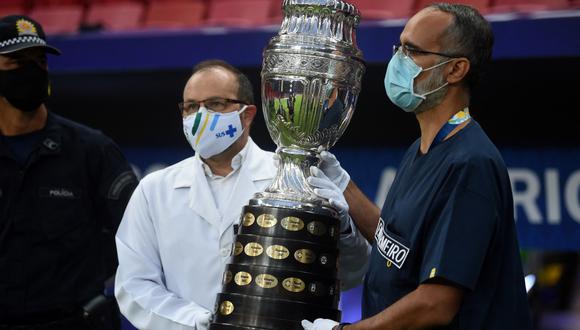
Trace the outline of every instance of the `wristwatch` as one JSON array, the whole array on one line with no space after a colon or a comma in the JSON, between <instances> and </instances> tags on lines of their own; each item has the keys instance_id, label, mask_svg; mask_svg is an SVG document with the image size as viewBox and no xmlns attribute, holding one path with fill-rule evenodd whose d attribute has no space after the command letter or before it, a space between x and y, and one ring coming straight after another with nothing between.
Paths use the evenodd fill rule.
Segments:
<instances>
[{"instance_id":1,"label":"wristwatch","mask_svg":"<svg viewBox=\"0 0 580 330\"><path fill-rule=\"evenodd\" d=\"M333 330L343 330L343 329L346 325L350 325L352 323L341 323Z\"/></svg>"}]
</instances>

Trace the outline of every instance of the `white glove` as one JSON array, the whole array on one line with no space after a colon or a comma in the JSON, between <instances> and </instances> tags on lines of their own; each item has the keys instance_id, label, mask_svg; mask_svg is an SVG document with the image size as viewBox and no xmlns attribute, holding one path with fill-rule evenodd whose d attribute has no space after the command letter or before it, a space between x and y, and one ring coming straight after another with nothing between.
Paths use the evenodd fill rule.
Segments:
<instances>
[{"instance_id":1,"label":"white glove","mask_svg":"<svg viewBox=\"0 0 580 330\"><path fill-rule=\"evenodd\" d=\"M307 320L303 320L302 319L301 324L305 330L331 330L340 323L333 320L328 319L324 319L318 318L313 323Z\"/></svg>"},{"instance_id":2,"label":"white glove","mask_svg":"<svg viewBox=\"0 0 580 330\"><path fill-rule=\"evenodd\" d=\"M346 188L350 180L349 174L341 167L340 163L334 155L328 151L320 151L320 157L322 161L319 166L329 179L343 192Z\"/></svg>"},{"instance_id":3,"label":"white glove","mask_svg":"<svg viewBox=\"0 0 580 330\"><path fill-rule=\"evenodd\" d=\"M310 185L314 188L313 190L316 195L329 201L330 205L338 211L340 222L340 232L342 233L348 230L351 222L349 214L349 207L343 195L343 191L332 182L325 174L322 170L314 166L310 167L311 176L307 180Z\"/></svg>"},{"instance_id":4,"label":"white glove","mask_svg":"<svg viewBox=\"0 0 580 330\"><path fill-rule=\"evenodd\" d=\"M196 330L205 330L209 329L210 322L212 317L212 314L208 311L204 311L195 316L195 320Z\"/></svg>"}]
</instances>

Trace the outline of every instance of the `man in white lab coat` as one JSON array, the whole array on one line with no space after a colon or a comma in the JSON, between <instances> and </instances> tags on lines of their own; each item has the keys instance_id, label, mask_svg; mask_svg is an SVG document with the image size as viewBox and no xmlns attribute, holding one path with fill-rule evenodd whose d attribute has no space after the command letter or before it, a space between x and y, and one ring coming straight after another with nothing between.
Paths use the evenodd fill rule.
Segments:
<instances>
[{"instance_id":1,"label":"man in white lab coat","mask_svg":"<svg viewBox=\"0 0 580 330\"><path fill-rule=\"evenodd\" d=\"M228 261L242 208L256 192L263 191L274 177L277 170L273 154L260 149L249 137L250 126L256 113L251 84L245 75L225 62L212 60L197 65L185 87L181 108L185 136L195 151L195 155L165 169L152 173L141 180L128 205L116 237L119 260L119 266L116 277L115 292L122 313L136 328L165 330L182 329L208 329L217 293L221 290L222 274ZM365 273L369 247L347 215L341 220L350 233L341 236L341 274L348 274L349 278L340 278L348 286L356 285ZM316 173L314 183L333 200L335 206L344 214L349 209L341 193L350 179L334 158L327 156L328 179L324 174Z\"/></svg>"}]
</instances>

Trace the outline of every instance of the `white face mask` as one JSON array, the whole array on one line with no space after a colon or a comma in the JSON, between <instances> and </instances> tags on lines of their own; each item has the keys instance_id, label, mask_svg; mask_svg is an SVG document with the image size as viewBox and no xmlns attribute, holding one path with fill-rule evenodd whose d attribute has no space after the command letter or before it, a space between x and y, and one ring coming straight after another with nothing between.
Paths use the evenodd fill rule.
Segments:
<instances>
[{"instance_id":1,"label":"white face mask","mask_svg":"<svg viewBox=\"0 0 580 330\"><path fill-rule=\"evenodd\" d=\"M244 106L241 110L228 113L220 113L211 111L204 107L202 107L195 113L188 116L183 119L183 126L185 137L192 147L202 158L206 159L221 153L234 143L243 134L243 127L240 119L240 115L248 106Z\"/></svg>"}]
</instances>

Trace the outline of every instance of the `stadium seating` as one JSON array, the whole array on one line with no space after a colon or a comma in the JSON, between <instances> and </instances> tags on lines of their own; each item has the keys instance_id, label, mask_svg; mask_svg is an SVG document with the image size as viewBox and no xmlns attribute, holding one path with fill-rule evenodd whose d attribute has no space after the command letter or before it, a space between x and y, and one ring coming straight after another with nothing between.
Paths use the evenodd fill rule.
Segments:
<instances>
[{"instance_id":1,"label":"stadium seating","mask_svg":"<svg viewBox=\"0 0 580 330\"><path fill-rule=\"evenodd\" d=\"M279 25L284 17L281 8L283 0L0 0L0 16L12 14L29 14L43 23L48 34L63 33L73 33L77 31L94 30L99 27L110 31L148 29L179 29L195 27L256 27L266 25ZM477 8L482 14L511 13L528 13L536 11L568 9L580 10L580 0L446 0L446 2L467 4ZM361 10L363 22L407 18L422 8L440 0L346 0L356 5Z\"/></svg>"},{"instance_id":2,"label":"stadium seating","mask_svg":"<svg viewBox=\"0 0 580 330\"><path fill-rule=\"evenodd\" d=\"M145 17L144 27L149 28L179 28L196 27L203 24L206 8L205 3L201 0L191 0L189 1L154 1L149 4Z\"/></svg>"},{"instance_id":3,"label":"stadium seating","mask_svg":"<svg viewBox=\"0 0 580 330\"><path fill-rule=\"evenodd\" d=\"M279 4L278 0L246 0L242 1L238 0L211 0L209 4L208 15L206 24L210 26L222 26L249 27L263 25L270 23L271 19L272 6Z\"/></svg>"},{"instance_id":4,"label":"stadium seating","mask_svg":"<svg viewBox=\"0 0 580 330\"><path fill-rule=\"evenodd\" d=\"M4 17L5 16L18 14L19 15L25 14L29 11L28 10L21 6L15 5L10 6L0 5L0 17Z\"/></svg>"},{"instance_id":5,"label":"stadium seating","mask_svg":"<svg viewBox=\"0 0 580 330\"><path fill-rule=\"evenodd\" d=\"M156 1L160 1L158 0L84 0L90 5L96 4L111 3L128 2L132 2L141 4L145 6L146 5L150 2Z\"/></svg>"},{"instance_id":6,"label":"stadium seating","mask_svg":"<svg viewBox=\"0 0 580 330\"><path fill-rule=\"evenodd\" d=\"M414 0L386 0L382 1L372 0L352 0L353 4L357 5L361 13L363 20L379 20L408 17L413 9Z\"/></svg>"},{"instance_id":7,"label":"stadium seating","mask_svg":"<svg viewBox=\"0 0 580 330\"><path fill-rule=\"evenodd\" d=\"M0 8L3 7L15 7L30 8L31 4L30 0L0 0Z\"/></svg>"},{"instance_id":8,"label":"stadium seating","mask_svg":"<svg viewBox=\"0 0 580 330\"><path fill-rule=\"evenodd\" d=\"M19 14L26 14L30 8L30 4L31 5L29 0L0 0L0 18L8 15Z\"/></svg>"},{"instance_id":9,"label":"stadium seating","mask_svg":"<svg viewBox=\"0 0 580 330\"><path fill-rule=\"evenodd\" d=\"M282 8L282 2L273 1L273 2L270 8L269 18L269 22L272 24L279 24L282 22L284 15Z\"/></svg>"},{"instance_id":10,"label":"stadium seating","mask_svg":"<svg viewBox=\"0 0 580 330\"><path fill-rule=\"evenodd\" d=\"M88 8L84 24L86 26L100 26L105 30L115 31L128 30L137 30L141 28L143 16L145 11L145 5L139 2L130 1L128 2L112 2L94 3Z\"/></svg>"},{"instance_id":11,"label":"stadium seating","mask_svg":"<svg viewBox=\"0 0 580 330\"><path fill-rule=\"evenodd\" d=\"M491 8L493 12L529 12L541 10L550 10L570 8L571 4L568 0L502 0L500 1L495 1L494 5Z\"/></svg>"},{"instance_id":12,"label":"stadium seating","mask_svg":"<svg viewBox=\"0 0 580 330\"><path fill-rule=\"evenodd\" d=\"M52 6L46 7L38 6L33 8L29 14L34 19L38 21L43 27L46 34L59 34L74 33L78 31L83 17L83 6L77 5L64 5L62 6Z\"/></svg>"},{"instance_id":13,"label":"stadium seating","mask_svg":"<svg viewBox=\"0 0 580 330\"><path fill-rule=\"evenodd\" d=\"M469 5L477 9L483 14L489 13L491 7L490 6L491 0L445 0L444 2L450 3L463 4ZM423 8L433 3L442 2L435 0L416 0L415 10L418 11Z\"/></svg>"},{"instance_id":14,"label":"stadium seating","mask_svg":"<svg viewBox=\"0 0 580 330\"><path fill-rule=\"evenodd\" d=\"M51 7L70 6L81 6L85 4L85 0L32 0L32 3L33 7Z\"/></svg>"}]
</instances>

